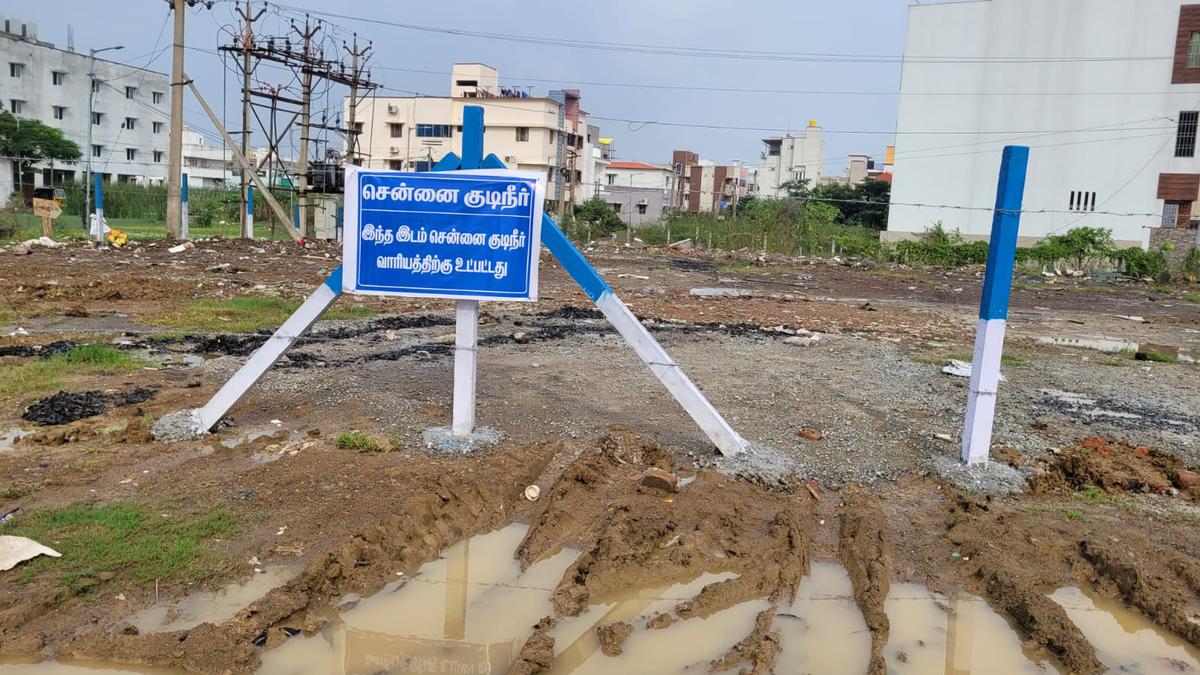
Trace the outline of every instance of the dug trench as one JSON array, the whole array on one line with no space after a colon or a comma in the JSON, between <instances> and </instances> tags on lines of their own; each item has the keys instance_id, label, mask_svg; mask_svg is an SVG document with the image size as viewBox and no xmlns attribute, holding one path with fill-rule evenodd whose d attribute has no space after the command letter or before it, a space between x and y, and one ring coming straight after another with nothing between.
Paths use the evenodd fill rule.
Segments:
<instances>
[{"instance_id":1,"label":"dug trench","mask_svg":"<svg viewBox=\"0 0 1200 675\"><path fill-rule=\"evenodd\" d=\"M568 552L575 557L547 591L546 615L516 632L525 636L508 669L513 673L565 672L560 630L617 595L709 576L714 580L651 612L642 601L631 614L598 621L594 630L601 659L619 659L624 646L647 634L702 623L755 601L756 612L722 652L695 665L716 672L792 672L780 660L784 645L780 627L815 559L839 560L848 575L854 604L870 634L868 672L903 671L908 656L894 644L897 628L890 619L895 583L916 583L948 596L965 591L983 597L1020 638L1025 657L1069 672L1098 673L1115 669L1050 593L1062 587L1088 588L1119 601L1190 644L1200 646L1196 524L1146 515L1139 532L1131 532L1121 486L1113 485L1107 499L1080 499L1077 485L1045 481L1032 495L992 499L967 495L927 477L892 485L821 492L794 481L768 486L701 467L619 426L593 440L504 446L494 452L468 457L377 455L394 496L373 506L349 535L308 556L302 571L225 620L176 631L144 632L112 612L90 625L63 619L96 601L88 596L23 603L0 612L0 653L207 673L255 672L277 648L322 632L333 613L345 613L380 590L407 583L451 544L517 521L529 524L511 552L522 571ZM527 485L543 486L535 501L524 496ZM1160 498L1187 505L1190 494ZM248 444L251 450L277 438L266 437ZM647 478L673 474L678 484Z\"/></svg>"}]
</instances>

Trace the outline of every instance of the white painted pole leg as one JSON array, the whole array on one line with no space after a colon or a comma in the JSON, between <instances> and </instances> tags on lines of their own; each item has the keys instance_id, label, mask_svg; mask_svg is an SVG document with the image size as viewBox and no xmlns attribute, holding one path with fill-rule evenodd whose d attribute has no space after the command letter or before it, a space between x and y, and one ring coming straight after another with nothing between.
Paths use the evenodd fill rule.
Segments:
<instances>
[{"instance_id":1,"label":"white painted pole leg","mask_svg":"<svg viewBox=\"0 0 1200 675\"><path fill-rule=\"evenodd\" d=\"M197 413L198 432L209 431L259 380L276 361L308 330L341 294L341 268L339 267L284 323L250 358L234 375Z\"/></svg>"},{"instance_id":2,"label":"white painted pole leg","mask_svg":"<svg viewBox=\"0 0 1200 675\"><path fill-rule=\"evenodd\" d=\"M978 323L963 438L962 459L968 465L986 464L988 460L1000 377L1000 369L1006 323L1004 319L980 319Z\"/></svg>"},{"instance_id":3,"label":"white painted pole leg","mask_svg":"<svg viewBox=\"0 0 1200 675\"><path fill-rule=\"evenodd\" d=\"M472 433L475 425L475 404L476 392L479 303L473 300L458 300L456 310L456 345L454 367L453 414L451 432L452 436L464 436Z\"/></svg>"}]
</instances>

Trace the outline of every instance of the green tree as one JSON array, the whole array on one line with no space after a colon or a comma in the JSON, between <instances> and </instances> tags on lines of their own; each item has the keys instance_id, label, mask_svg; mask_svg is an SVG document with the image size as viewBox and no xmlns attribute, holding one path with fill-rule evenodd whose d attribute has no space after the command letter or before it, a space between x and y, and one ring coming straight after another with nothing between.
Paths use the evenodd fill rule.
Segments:
<instances>
[{"instance_id":1,"label":"green tree","mask_svg":"<svg viewBox=\"0 0 1200 675\"><path fill-rule=\"evenodd\" d=\"M888 207L890 199L890 183L873 179L868 179L854 186L837 183L822 185L812 190L810 198L819 201L825 201L836 206L843 213L845 224L878 230L886 229Z\"/></svg>"},{"instance_id":2,"label":"green tree","mask_svg":"<svg viewBox=\"0 0 1200 675\"><path fill-rule=\"evenodd\" d=\"M786 194L788 199L807 199L811 194L810 179L806 178L796 178L781 184L780 187Z\"/></svg>"},{"instance_id":3,"label":"green tree","mask_svg":"<svg viewBox=\"0 0 1200 675\"><path fill-rule=\"evenodd\" d=\"M575 208L575 219L580 223L590 225L592 237L606 236L614 232L624 229L625 225L618 214L612 206L599 197L594 197Z\"/></svg>"},{"instance_id":4,"label":"green tree","mask_svg":"<svg viewBox=\"0 0 1200 675\"><path fill-rule=\"evenodd\" d=\"M81 153L77 144L65 138L61 131L35 120L19 119L9 112L0 110L0 156L18 158L20 172L24 173L34 164L44 161L53 161L74 162L80 159Z\"/></svg>"}]
</instances>

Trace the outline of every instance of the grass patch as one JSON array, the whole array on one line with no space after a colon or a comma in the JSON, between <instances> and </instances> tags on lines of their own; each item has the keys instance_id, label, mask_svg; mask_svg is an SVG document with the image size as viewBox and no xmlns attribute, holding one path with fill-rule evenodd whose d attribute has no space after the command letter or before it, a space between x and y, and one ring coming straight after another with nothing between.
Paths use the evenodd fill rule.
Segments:
<instances>
[{"instance_id":1,"label":"grass patch","mask_svg":"<svg viewBox=\"0 0 1200 675\"><path fill-rule=\"evenodd\" d=\"M248 296L224 300L202 299L192 301L169 313L150 320L153 325L182 330L242 333L278 328L300 305L299 301L263 296ZM369 317L376 313L371 308L360 305L335 306L322 316L326 319L343 320Z\"/></svg>"},{"instance_id":2,"label":"grass patch","mask_svg":"<svg viewBox=\"0 0 1200 675\"><path fill-rule=\"evenodd\" d=\"M1116 358L1101 358L1096 362L1101 365L1113 367L1127 367L1129 364L1128 360Z\"/></svg>"},{"instance_id":3,"label":"grass patch","mask_svg":"<svg viewBox=\"0 0 1200 675\"><path fill-rule=\"evenodd\" d=\"M1092 504L1105 504L1113 501L1112 496L1097 486L1089 486L1081 490L1077 491L1073 496L1077 499Z\"/></svg>"},{"instance_id":4,"label":"grass patch","mask_svg":"<svg viewBox=\"0 0 1200 675\"><path fill-rule=\"evenodd\" d=\"M1166 354L1151 350L1146 352L1146 360L1153 362L1174 364L1178 362L1178 358L1172 355Z\"/></svg>"},{"instance_id":5,"label":"grass patch","mask_svg":"<svg viewBox=\"0 0 1200 675\"><path fill-rule=\"evenodd\" d=\"M1081 510L1072 508L1068 508L1063 510L1063 516L1066 520L1071 521L1079 520L1084 516Z\"/></svg>"},{"instance_id":6,"label":"grass patch","mask_svg":"<svg viewBox=\"0 0 1200 675\"><path fill-rule=\"evenodd\" d=\"M55 578L71 594L83 594L94 590L103 576L111 575L112 580L132 580L140 583L181 577L192 582L204 581L231 569L232 561L209 545L211 540L236 534L240 529L232 515L219 507L199 514L164 514L137 503L118 503L101 506L73 505L50 511L33 512L0 525L0 533L32 538L62 553L61 559L40 557L24 565L19 581L25 583L45 578Z\"/></svg>"},{"instance_id":7,"label":"grass patch","mask_svg":"<svg viewBox=\"0 0 1200 675\"><path fill-rule=\"evenodd\" d=\"M381 452L385 449L377 440L360 431L354 431L340 433L336 439L336 447L340 449L352 449L361 452Z\"/></svg>"},{"instance_id":8,"label":"grass patch","mask_svg":"<svg viewBox=\"0 0 1200 675\"><path fill-rule=\"evenodd\" d=\"M127 353L105 344L78 345L66 352L47 358L31 358L19 366L0 369L0 400L21 396L27 396L54 390L62 385L62 379L69 374L88 374L137 370L143 365L141 361L132 357Z\"/></svg>"},{"instance_id":9,"label":"grass patch","mask_svg":"<svg viewBox=\"0 0 1200 675\"><path fill-rule=\"evenodd\" d=\"M1186 294L1182 296L1182 300L1189 302L1196 303L1200 303L1200 294Z\"/></svg>"}]
</instances>

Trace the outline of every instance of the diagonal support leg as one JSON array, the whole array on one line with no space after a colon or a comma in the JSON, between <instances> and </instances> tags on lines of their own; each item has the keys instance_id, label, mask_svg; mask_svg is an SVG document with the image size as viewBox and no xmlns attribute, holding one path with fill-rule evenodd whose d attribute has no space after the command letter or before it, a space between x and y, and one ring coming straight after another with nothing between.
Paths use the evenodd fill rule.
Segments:
<instances>
[{"instance_id":1,"label":"diagonal support leg","mask_svg":"<svg viewBox=\"0 0 1200 675\"><path fill-rule=\"evenodd\" d=\"M736 455L745 449L747 443L726 421L629 309L603 280L549 216L544 216L541 240L611 323L719 450L726 456Z\"/></svg>"},{"instance_id":2,"label":"diagonal support leg","mask_svg":"<svg viewBox=\"0 0 1200 675\"><path fill-rule=\"evenodd\" d=\"M325 281L250 358L218 392L201 408L196 411L197 433L203 433L211 429L262 377L275 362L308 330L342 293L342 269L340 265Z\"/></svg>"}]
</instances>

